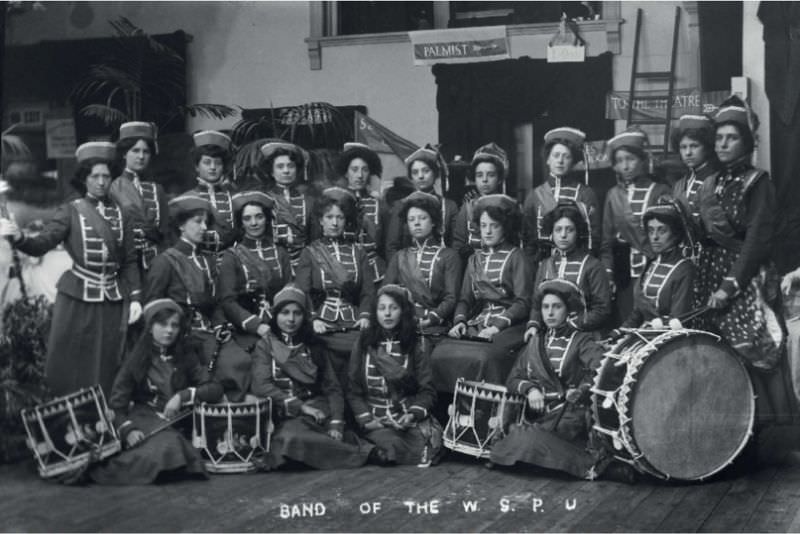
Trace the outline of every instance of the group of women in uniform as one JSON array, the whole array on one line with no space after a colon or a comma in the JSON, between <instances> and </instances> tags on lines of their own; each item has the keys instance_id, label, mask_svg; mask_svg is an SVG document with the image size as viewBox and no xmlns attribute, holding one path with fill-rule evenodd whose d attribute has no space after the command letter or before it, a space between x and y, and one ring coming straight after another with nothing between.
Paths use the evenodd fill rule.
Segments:
<instances>
[{"instance_id":1,"label":"group of women in uniform","mask_svg":"<svg viewBox=\"0 0 800 534\"><path fill-rule=\"evenodd\" d=\"M261 149L267 182L240 191L227 178L232 156L231 138L218 131L194 134L197 186L168 201L161 186L146 179L149 163L158 150L155 131L149 123L123 123L117 143L91 142L78 147L75 186L85 194L66 203L38 236L26 235L12 220L0 219L0 230L20 251L39 256L62 242L75 263L60 279L48 345L47 381L56 396L98 383L106 393L127 450L96 469L95 481L144 483L169 470L203 474L197 454L177 431L146 434L192 402L252 402L271 397L277 424L268 461L271 467L297 461L316 468L355 467L369 462L431 465L441 449L442 429L432 412L438 393L450 394L458 378L506 384L511 392L525 396L528 410L543 416L537 424L519 427L494 446L491 462L508 466L520 460L593 478L608 464L608 455L587 444L589 387L602 355L600 339L622 335L616 327L681 327L681 318L697 307L710 306L702 327L718 332L755 367L774 367L778 350L771 340L770 244L775 198L769 176L749 165L754 143L748 109L735 99L725 103L712 120L703 116L682 116L673 140L690 172L671 189L648 175L647 136L637 129L621 133L607 143L618 181L606 196L602 217L596 193L572 171L583 158L584 133L571 127L555 128L544 136L548 179L529 194L522 208L504 192L510 165L505 151L492 142L477 149L471 161L475 190L460 206L443 195L449 170L439 151L427 145L406 158L407 177L416 190L390 205L369 185L383 171L378 155L365 145L346 143L339 161L340 184L313 197L299 187L308 161L306 151L286 141L265 142ZM542 432L550 403L567 400L570 410L550 435L560 446L534 446L526 431Z\"/></svg>"}]
</instances>

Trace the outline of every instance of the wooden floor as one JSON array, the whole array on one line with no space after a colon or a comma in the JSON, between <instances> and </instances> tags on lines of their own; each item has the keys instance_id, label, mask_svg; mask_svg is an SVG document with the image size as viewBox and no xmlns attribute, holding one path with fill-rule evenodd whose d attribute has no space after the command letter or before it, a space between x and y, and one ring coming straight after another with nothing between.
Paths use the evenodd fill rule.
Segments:
<instances>
[{"instance_id":1,"label":"wooden floor","mask_svg":"<svg viewBox=\"0 0 800 534\"><path fill-rule=\"evenodd\" d=\"M765 431L760 438L758 460L703 483L675 484L648 479L632 485L606 481L587 482L532 468L488 470L472 458L452 453L438 466L430 468L403 467L324 471L299 470L247 475L216 475L208 481L186 481L139 487L64 486L38 479L31 463L0 466L0 527L5 531L274 531L287 532L344 531L362 532L425 531L460 532L621 531L800 532L800 428L784 427ZM324 515L288 518L281 516L300 512L305 511ZM477 511L464 511L467 502L476 503Z\"/></svg>"}]
</instances>

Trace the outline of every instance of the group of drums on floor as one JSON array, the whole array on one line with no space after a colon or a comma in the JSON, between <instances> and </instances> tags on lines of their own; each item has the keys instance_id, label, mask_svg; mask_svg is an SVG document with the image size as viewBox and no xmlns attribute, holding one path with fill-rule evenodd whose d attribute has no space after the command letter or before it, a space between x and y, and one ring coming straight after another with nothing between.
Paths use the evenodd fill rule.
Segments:
<instances>
[{"instance_id":1,"label":"group of drums on floor","mask_svg":"<svg viewBox=\"0 0 800 534\"><path fill-rule=\"evenodd\" d=\"M295 462L319 469L396 464L429 465L438 461L445 447L504 465L524 462L589 478L647 473L660 478L703 479L725 468L746 446L757 418L775 418L794 402L785 386L786 355L778 283L770 258L775 198L769 175L749 165L754 144L749 108L732 96L713 117L683 116L672 138L689 171L672 189L648 175L647 135L630 129L607 141L618 182L605 198L602 221L596 195L572 170L583 158L584 133L567 126L544 135L548 179L529 194L522 208L504 193L510 162L494 142L477 149L472 160L473 189L460 206L436 191L447 184L447 165L434 147L420 148L406 159L407 178L395 181L395 190L409 189L391 202L370 191L370 179L382 172L379 156L365 145L346 143L338 164L342 187L329 187L315 198L298 186L308 159L300 147L281 141L266 141L261 150L267 183L229 184L225 174L231 159L231 140L219 131L194 134L198 186L168 201L160 186L144 178L158 141L149 123L123 123L117 144L94 142L79 146L75 185L86 194L65 204L39 235L28 235L8 219L0 219L0 231L22 252L39 256L62 242L75 264L60 278L48 345L47 381L56 399L22 413L41 475L57 476L92 461L87 474L99 484L149 483L164 475L268 469ZM437 393L447 406L448 414L435 413Z\"/></svg>"}]
</instances>

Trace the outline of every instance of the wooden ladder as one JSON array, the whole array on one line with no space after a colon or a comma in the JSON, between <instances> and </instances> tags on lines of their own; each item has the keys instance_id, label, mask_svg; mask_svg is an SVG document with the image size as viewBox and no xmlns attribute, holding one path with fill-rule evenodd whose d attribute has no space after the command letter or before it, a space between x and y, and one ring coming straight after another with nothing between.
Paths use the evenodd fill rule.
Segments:
<instances>
[{"instance_id":1,"label":"wooden ladder","mask_svg":"<svg viewBox=\"0 0 800 534\"><path fill-rule=\"evenodd\" d=\"M675 87L675 75L680 17L680 7L676 5L675 12L672 46L669 71L657 71L641 72L637 70L643 12L641 8L637 9L635 40L629 96L629 103L627 117L627 126L636 125L646 125L663 126L664 132L663 155L667 154L669 150L669 137L672 119L672 111ZM664 96L636 96L637 80L664 83L668 84L666 113L664 119L640 118L633 118L634 107L633 103L637 101L663 101Z\"/></svg>"}]
</instances>

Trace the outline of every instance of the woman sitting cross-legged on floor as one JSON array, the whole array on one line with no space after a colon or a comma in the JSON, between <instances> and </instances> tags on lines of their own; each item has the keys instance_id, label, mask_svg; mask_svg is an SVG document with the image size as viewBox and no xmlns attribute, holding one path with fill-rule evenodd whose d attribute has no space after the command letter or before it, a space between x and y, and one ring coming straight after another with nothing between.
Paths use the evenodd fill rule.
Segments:
<instances>
[{"instance_id":1,"label":"woman sitting cross-legged on floor","mask_svg":"<svg viewBox=\"0 0 800 534\"><path fill-rule=\"evenodd\" d=\"M127 449L90 470L89 475L96 482L103 484L146 484L154 482L159 476L192 475L205 476L204 462L198 450L176 429L168 425L168 421L180 413L181 409L196 402L216 403L223 396L223 386L218 382L210 379L209 373L187 341L188 326L182 308L173 300L165 298L147 303L143 312L146 326L133 351L124 362L114 381L109 404L115 415L114 422Z\"/></svg>"},{"instance_id":2,"label":"woman sitting cross-legged on floor","mask_svg":"<svg viewBox=\"0 0 800 534\"><path fill-rule=\"evenodd\" d=\"M536 417L533 423L525 422L511 426L506 436L493 444L489 464L513 465L517 462L523 462L551 469L561 470L581 478L593 479L609 465L604 450L594 447L590 438L589 392L593 379L594 370L600 365L603 354L603 348L594 341L590 333L577 331L568 318L583 313L584 305L580 290L574 283L559 279L544 281L537 290L536 302L548 331L541 337L533 337L519 355L506 383L508 391L527 397L527 414ZM614 464L613 472L627 467ZM630 480L635 476L630 468Z\"/></svg>"},{"instance_id":3,"label":"woman sitting cross-legged on floor","mask_svg":"<svg viewBox=\"0 0 800 534\"><path fill-rule=\"evenodd\" d=\"M270 330L256 345L254 352L252 392L259 397L271 397L277 418L276 430L272 437L268 466L274 468L293 460L318 469L328 469L358 467L369 461L384 463L386 455L384 451L344 431L344 399L341 387L333 370L327 350L314 336L309 318L310 303L302 290L290 284L275 295Z\"/></svg>"},{"instance_id":4,"label":"woman sitting cross-legged on floor","mask_svg":"<svg viewBox=\"0 0 800 534\"><path fill-rule=\"evenodd\" d=\"M350 357L348 400L358 423L367 439L386 450L389 461L401 464L415 464L425 467L437 459L442 443L442 428L429 413L437 397L432 382L430 362L418 339L414 304L410 301L407 289L390 283L379 289L376 303L373 307L370 326L364 330Z\"/></svg>"}]
</instances>

